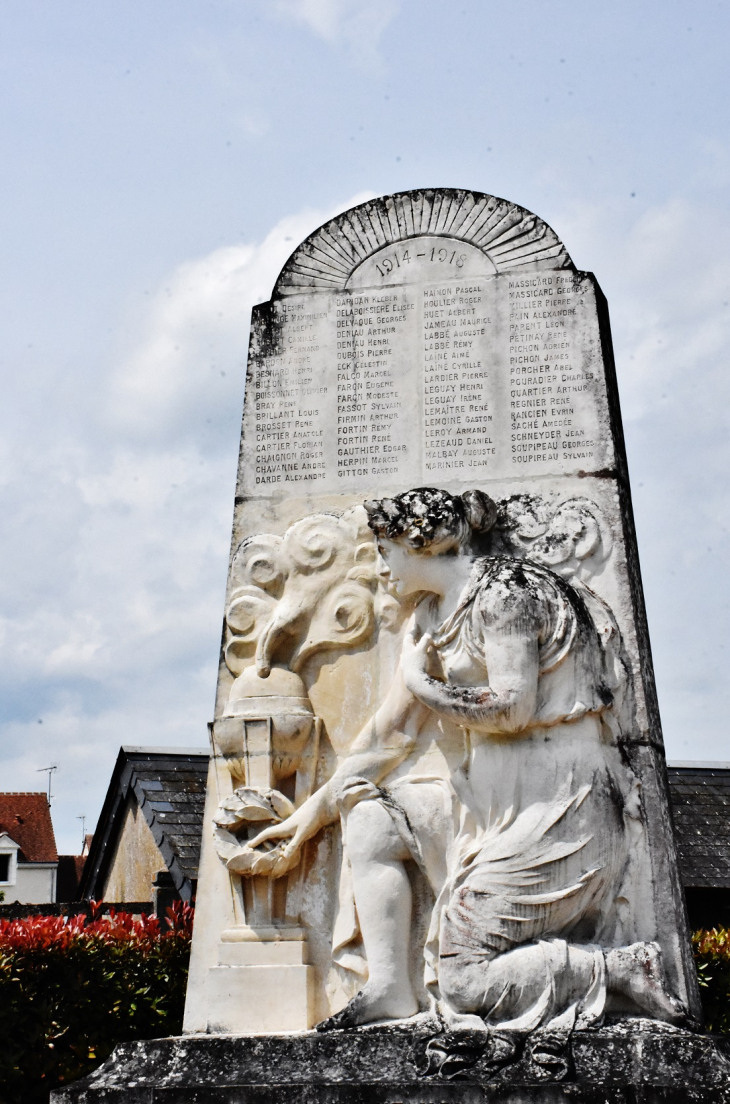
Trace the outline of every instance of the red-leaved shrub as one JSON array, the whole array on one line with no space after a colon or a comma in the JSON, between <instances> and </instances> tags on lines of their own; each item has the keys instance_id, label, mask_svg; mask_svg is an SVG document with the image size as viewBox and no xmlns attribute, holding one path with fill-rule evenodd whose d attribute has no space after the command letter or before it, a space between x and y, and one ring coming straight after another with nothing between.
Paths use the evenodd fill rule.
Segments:
<instances>
[{"instance_id":1,"label":"red-leaved shrub","mask_svg":"<svg viewBox=\"0 0 730 1104\"><path fill-rule=\"evenodd\" d=\"M84 915L69 918L40 916L19 920L0 920L0 1104L45 1104L50 1090L85 1075L107 1058L118 1042L180 1033L194 910L180 902L168 911L168 927L163 932L156 916L135 917L112 910L103 917L97 905L89 921Z\"/></svg>"}]
</instances>

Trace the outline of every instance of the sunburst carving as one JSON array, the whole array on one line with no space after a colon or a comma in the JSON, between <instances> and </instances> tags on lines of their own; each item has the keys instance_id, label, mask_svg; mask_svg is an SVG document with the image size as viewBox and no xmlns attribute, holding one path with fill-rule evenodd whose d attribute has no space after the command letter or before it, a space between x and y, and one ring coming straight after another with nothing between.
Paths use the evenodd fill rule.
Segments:
<instances>
[{"instance_id":1,"label":"sunburst carving","mask_svg":"<svg viewBox=\"0 0 730 1104\"><path fill-rule=\"evenodd\" d=\"M572 260L555 232L539 217L514 203L483 193L453 189L420 189L377 198L350 209L316 230L293 253L280 273L273 292L274 297L297 293L306 289L344 290L353 271L366 259L384 246L422 235L437 236L468 243L480 249L499 273L536 271L574 268Z\"/></svg>"}]
</instances>

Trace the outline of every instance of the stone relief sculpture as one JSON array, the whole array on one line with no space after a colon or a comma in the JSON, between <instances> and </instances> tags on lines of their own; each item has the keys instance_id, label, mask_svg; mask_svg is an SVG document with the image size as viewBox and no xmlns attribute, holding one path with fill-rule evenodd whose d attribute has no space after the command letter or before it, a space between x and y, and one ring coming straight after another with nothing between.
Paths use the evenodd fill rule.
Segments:
<instances>
[{"instance_id":1,"label":"stone relief sculpture","mask_svg":"<svg viewBox=\"0 0 730 1104\"><path fill-rule=\"evenodd\" d=\"M243 542L235 557L225 661L236 678L214 736L234 778L234 790L216 814L217 848L232 875L249 883L246 915L261 926L297 920L273 897L272 885L297 868L305 843L327 825L342 825L343 859L332 958L365 980L346 1006L319 1026L322 1030L411 1017L424 1009L411 971L412 889L406 865L414 861L434 896L422 965L429 1002L447 1028L527 1032L589 1026L613 1008L678 1023L686 1011L666 988L657 944L625 940L620 908L635 880L641 814L636 781L621 750L634 716L631 677L616 619L589 584L611 552L610 536L595 504L577 497L557 502L525 494L495 502L478 489L460 495L421 487L350 511L341 517L319 513L290 526L283 538L263 534ZM400 662L386 695L330 778L315 788L320 730L300 672L316 650L363 646L381 626L402 624ZM420 734L425 729L462 747L462 763L448 773L430 775L410 760Z\"/></svg>"},{"instance_id":2,"label":"stone relief sculpture","mask_svg":"<svg viewBox=\"0 0 730 1104\"><path fill-rule=\"evenodd\" d=\"M296 925L292 899L296 894L279 893L276 901L271 882L259 876L284 872L281 855L247 847L246 840L259 825L287 817L312 793L318 761L321 721L316 718L299 670L316 651L331 647L354 647L371 636L377 618L386 621L395 604L385 593L377 594L376 552L363 510L338 515L314 514L291 525L283 538L268 533L245 540L234 555L232 572L235 584L225 613L229 637L225 647L225 663L235 676L224 715L215 723L214 738L227 763L236 789L222 800L215 816L215 847L231 872L251 877L245 894L247 922L262 936L271 925L279 936L282 922ZM292 854L290 867L299 860Z\"/></svg>"},{"instance_id":3,"label":"stone relief sculpture","mask_svg":"<svg viewBox=\"0 0 730 1104\"><path fill-rule=\"evenodd\" d=\"M325 513L311 515L291 525L283 538L269 534L251 537L242 543L233 559L232 574L235 583L225 615L230 636L225 653L226 663L233 674L240 675L252 653L258 674L267 677L275 654L293 672L298 672L313 653L326 647L353 646L368 638L375 625L376 552L362 511L351 510L341 517Z\"/></svg>"}]
</instances>

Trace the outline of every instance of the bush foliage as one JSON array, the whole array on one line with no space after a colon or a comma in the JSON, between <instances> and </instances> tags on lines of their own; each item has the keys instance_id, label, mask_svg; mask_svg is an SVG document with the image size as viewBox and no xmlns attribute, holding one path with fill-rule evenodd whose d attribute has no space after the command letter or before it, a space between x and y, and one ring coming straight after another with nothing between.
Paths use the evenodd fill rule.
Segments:
<instances>
[{"instance_id":1,"label":"bush foliage","mask_svg":"<svg viewBox=\"0 0 730 1104\"><path fill-rule=\"evenodd\" d=\"M709 930L698 930L692 934L692 943L698 974L706 1027L708 1031L719 1033L730 1033L730 930L722 928L716 928Z\"/></svg>"},{"instance_id":2,"label":"bush foliage","mask_svg":"<svg viewBox=\"0 0 730 1104\"><path fill-rule=\"evenodd\" d=\"M0 921L0 1104L45 1104L51 1089L82 1077L104 1061L119 1042L177 1034L181 1031L193 912L181 902L168 911L168 929L163 931L156 916L134 916L112 911L105 917L95 910L90 921L84 915L70 918L37 916L15 921Z\"/></svg>"}]
</instances>

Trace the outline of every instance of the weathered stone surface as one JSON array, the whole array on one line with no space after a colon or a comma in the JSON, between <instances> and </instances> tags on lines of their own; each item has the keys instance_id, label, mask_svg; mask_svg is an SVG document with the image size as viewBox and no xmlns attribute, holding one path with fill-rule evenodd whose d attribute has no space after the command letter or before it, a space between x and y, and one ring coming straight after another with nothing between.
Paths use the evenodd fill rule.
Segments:
<instances>
[{"instance_id":1,"label":"weathered stone surface","mask_svg":"<svg viewBox=\"0 0 730 1104\"><path fill-rule=\"evenodd\" d=\"M302 1030L346 1010L331 1026L392 1019L438 1006L446 1022L469 1027L469 1015L519 1028L596 1024L606 1010L648 1013L672 1021L698 1008L674 850L606 307L593 275L577 271L561 241L537 216L496 197L446 189L383 197L339 216L296 249L266 303L254 308L226 613L186 1020L190 1032ZM230 954L231 943L259 942L257 962ZM276 941L299 941L298 962L284 962Z\"/></svg>"},{"instance_id":2,"label":"weathered stone surface","mask_svg":"<svg viewBox=\"0 0 730 1104\"><path fill-rule=\"evenodd\" d=\"M452 1049L453 1066L429 1073L426 1049L434 1039L432 1026L427 1023L360 1028L355 1030L267 1037L195 1036L124 1045L93 1076L51 1097L55 1104L198 1104L277 1104L281 1101L344 1104L354 1101L381 1104L454 1104L464 1102L511 1104L552 1104L559 1101L599 1104L684 1104L689 1101L723 1104L730 1099L730 1069L728 1040L699 1035L644 1020L623 1023L574 1034L569 1042L554 1037L510 1040L502 1036L501 1064L461 1043ZM513 1061L504 1060L513 1046Z\"/></svg>"},{"instance_id":3,"label":"weathered stone surface","mask_svg":"<svg viewBox=\"0 0 730 1104\"><path fill-rule=\"evenodd\" d=\"M677 1080L722 1100L726 1064L715 1044L662 1024L691 1024L699 1006L674 847L606 304L592 274L577 272L562 242L538 217L496 197L445 189L384 197L340 215L295 250L267 302L254 309L232 544L185 1025L186 1032L222 1036L120 1050L109 1075L135 1092L153 1066L145 1100L367 1100L676 1100ZM606 1017L627 1016L626 1024L602 1029Z\"/></svg>"}]
</instances>

